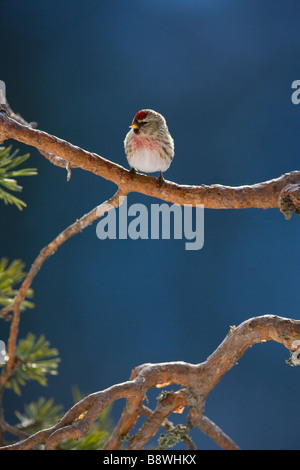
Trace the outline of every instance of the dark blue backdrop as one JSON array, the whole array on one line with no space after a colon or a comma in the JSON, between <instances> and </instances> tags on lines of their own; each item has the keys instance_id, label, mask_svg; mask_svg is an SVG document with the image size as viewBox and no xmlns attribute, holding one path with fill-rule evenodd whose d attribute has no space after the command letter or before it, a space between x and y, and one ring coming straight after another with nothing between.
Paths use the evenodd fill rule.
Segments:
<instances>
[{"instance_id":1,"label":"dark blue backdrop","mask_svg":"<svg viewBox=\"0 0 300 470\"><path fill-rule=\"evenodd\" d=\"M68 1L1 0L0 50L1 78L6 82L8 99L13 108L30 121L38 121L39 128L127 167L122 140L137 109L150 107L164 114L175 141L176 157L165 177L178 183L239 185L260 182L299 168L299 134L300 108L291 103L291 83L300 77L299 1L236 0ZM205 211L205 244L201 251L184 251L184 241L172 240L98 240L95 224L67 242L43 267L34 283L36 309L23 314L20 335L24 336L28 330L45 334L51 345L59 349L62 360L57 377L51 377L45 390L34 384L27 385L20 399L11 392L6 393L7 420L14 422L13 409L40 396L53 397L67 409L72 403L71 386L76 385L86 394L128 379L132 368L142 363L181 360L197 363L205 359L223 339L230 327L252 316L270 313L299 319L299 247L300 219L296 215L288 222L278 210L251 210ZM244 449L299 449L299 369L285 365L290 354L280 344L266 343L253 347L224 378L208 398L205 412ZM31 165L38 168L39 176L22 180L27 207L21 214L16 208L0 205L0 255L24 260L28 268L41 249L68 225L114 193L115 185L81 170L74 171L68 184L65 171L53 166L31 148ZM216 444L196 430L193 437L199 448L214 449ZM130 194L128 203L143 202L149 205L157 201L138 194ZM7 333L7 324L1 322L1 337ZM114 407L115 420L123 403ZM29 149L15 143L22 153Z\"/></svg>"}]
</instances>

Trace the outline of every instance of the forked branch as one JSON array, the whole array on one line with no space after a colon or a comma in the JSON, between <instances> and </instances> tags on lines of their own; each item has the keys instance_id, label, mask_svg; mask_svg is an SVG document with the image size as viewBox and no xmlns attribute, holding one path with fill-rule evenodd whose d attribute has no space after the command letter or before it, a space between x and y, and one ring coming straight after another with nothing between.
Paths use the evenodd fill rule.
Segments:
<instances>
[{"instance_id":1,"label":"forked branch","mask_svg":"<svg viewBox=\"0 0 300 470\"><path fill-rule=\"evenodd\" d=\"M60 442L66 438L77 439L85 434L103 410L118 399L126 399L126 404L119 422L103 449L115 450L121 447L125 441L129 441L128 449L133 450L143 449L150 439L158 433L160 428L168 428L167 418L173 413L181 412L184 407L188 408L188 412L186 429L187 433L193 428L198 428L208 435L223 449L239 449L238 445L230 438L214 423L204 415L205 403L210 392L222 378L238 361L248 348L255 344L267 341L275 341L282 344L290 351L297 351L300 342L295 339L300 337L300 321L271 315L266 315L248 319L237 327L231 329L217 349L209 356L205 362L198 364L191 364L183 362L171 362L155 364L143 364L133 370L129 381L114 385L107 389L87 396L73 406L55 426L41 431L19 442L1 448L1 450L17 450L32 449L43 443L45 449L51 450L59 448ZM158 396L156 409L151 411L142 404L147 398L147 393L152 387L163 388L168 386L176 386L180 388L173 390L165 390ZM139 426L134 436L129 436L131 429L138 424L139 415L146 415L146 421Z\"/></svg>"}]
</instances>

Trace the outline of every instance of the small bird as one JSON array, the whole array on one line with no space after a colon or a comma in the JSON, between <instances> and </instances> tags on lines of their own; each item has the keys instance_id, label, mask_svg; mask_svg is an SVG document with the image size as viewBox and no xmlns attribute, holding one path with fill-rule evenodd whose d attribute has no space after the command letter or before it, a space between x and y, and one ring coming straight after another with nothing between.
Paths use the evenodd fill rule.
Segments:
<instances>
[{"instance_id":1,"label":"small bird","mask_svg":"<svg viewBox=\"0 0 300 470\"><path fill-rule=\"evenodd\" d=\"M169 168L174 156L174 141L170 134L164 117L156 111L149 109L144 109L137 112L130 126L130 130L127 134L124 143L125 151L128 162L131 168L130 172L135 173L135 170L148 173L159 172L158 180L161 184L163 180L163 173Z\"/></svg>"}]
</instances>

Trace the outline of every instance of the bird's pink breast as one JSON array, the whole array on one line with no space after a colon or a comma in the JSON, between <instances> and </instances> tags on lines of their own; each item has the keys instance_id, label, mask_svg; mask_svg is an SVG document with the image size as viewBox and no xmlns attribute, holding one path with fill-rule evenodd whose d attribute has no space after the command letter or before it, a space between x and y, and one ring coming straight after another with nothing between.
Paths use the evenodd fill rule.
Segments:
<instances>
[{"instance_id":1,"label":"bird's pink breast","mask_svg":"<svg viewBox=\"0 0 300 470\"><path fill-rule=\"evenodd\" d=\"M142 136L134 135L132 141L133 146L138 150L144 149L151 150L155 150L158 148L159 144L159 142L155 140L151 139L149 139L146 137Z\"/></svg>"}]
</instances>

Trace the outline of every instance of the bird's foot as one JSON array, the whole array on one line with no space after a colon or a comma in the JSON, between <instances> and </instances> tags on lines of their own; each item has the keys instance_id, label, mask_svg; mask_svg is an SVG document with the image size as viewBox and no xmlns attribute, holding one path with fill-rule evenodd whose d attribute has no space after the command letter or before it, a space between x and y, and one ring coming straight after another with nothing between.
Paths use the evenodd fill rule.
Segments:
<instances>
[{"instance_id":1,"label":"bird's foot","mask_svg":"<svg viewBox=\"0 0 300 470\"><path fill-rule=\"evenodd\" d=\"M131 167L129 173L130 171L130 173L132 176L136 174L136 171L134 167Z\"/></svg>"},{"instance_id":2,"label":"bird's foot","mask_svg":"<svg viewBox=\"0 0 300 470\"><path fill-rule=\"evenodd\" d=\"M160 187L162 184L163 184L164 180L162 172L160 172L158 178L157 176L157 181Z\"/></svg>"}]
</instances>

